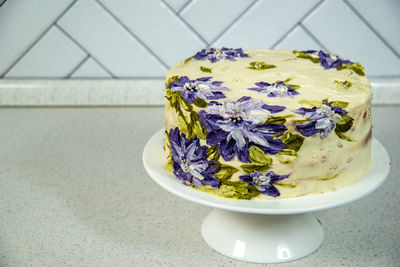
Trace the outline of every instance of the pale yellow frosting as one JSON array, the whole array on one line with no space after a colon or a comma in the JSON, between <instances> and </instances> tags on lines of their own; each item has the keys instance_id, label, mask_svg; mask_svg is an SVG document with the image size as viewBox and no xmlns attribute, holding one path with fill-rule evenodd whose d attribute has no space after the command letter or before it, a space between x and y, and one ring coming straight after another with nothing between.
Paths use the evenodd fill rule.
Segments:
<instances>
[{"instance_id":1,"label":"pale yellow frosting","mask_svg":"<svg viewBox=\"0 0 400 267\"><path fill-rule=\"evenodd\" d=\"M303 100L315 100L320 102L324 99L331 101L342 101L350 103L345 109L354 120L352 128L345 134L354 141L349 141L341 139L333 132L324 139L318 134L306 137L296 159L292 163L282 164L274 155L270 155L273 160L271 168L275 173L284 174L290 173L290 177L281 181L280 185L276 185L281 195L277 198L286 198L333 191L352 183L364 175L370 164L371 129L370 105L372 96L370 83L365 76L361 76L348 69L339 70L335 69L324 69L321 65L306 59L296 57L293 51L283 50L249 50L244 52L250 57L238 58L234 61L224 60L213 63L207 60L197 60L193 58L179 63L170 69L167 74L167 79L173 76L185 76L193 80L200 77L207 77L211 76L213 81L223 81L223 85L231 90L224 93L227 99L235 101L244 96L262 100L269 105L278 105L287 107L277 116L292 115L284 125L293 132L298 134L294 120L303 120L303 116L292 112L304 106L299 102ZM262 81L270 83L286 80L291 77L290 84L299 85L298 94L292 97L269 97L265 94L249 90L247 88L256 87L254 83ZM165 107L165 126L167 130L177 127L177 115L174 109L167 103ZM276 68L261 70L256 70L248 68L251 62L262 62L276 66ZM243 163L235 159L226 163L222 158L221 163L227 164L237 167L240 171L233 175L232 181L245 173L238 167ZM348 81L352 84L350 88L344 89L335 85L335 81ZM263 199L272 199L273 197L260 193L256 198ZM211 73L206 73L200 70L200 66L211 69ZM197 112L202 108L194 107ZM205 144L204 139L201 144Z\"/></svg>"}]
</instances>

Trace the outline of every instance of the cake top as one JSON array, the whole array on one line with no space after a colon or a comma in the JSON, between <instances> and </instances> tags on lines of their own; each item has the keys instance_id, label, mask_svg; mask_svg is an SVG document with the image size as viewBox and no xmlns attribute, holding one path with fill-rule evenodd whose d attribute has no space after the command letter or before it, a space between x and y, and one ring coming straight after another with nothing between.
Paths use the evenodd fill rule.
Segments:
<instances>
[{"instance_id":1,"label":"cake top","mask_svg":"<svg viewBox=\"0 0 400 267\"><path fill-rule=\"evenodd\" d=\"M278 105L285 106L287 112L303 107L308 103L321 102L321 98L336 101L342 101L348 103L348 108L364 104L372 97L370 84L364 73L363 67L358 63L319 51L310 50L306 51L274 50L248 50L224 48L220 49L211 48L199 52L194 56L182 61L169 70L166 78L171 82L175 76L179 77L179 81L175 81L175 86L181 86L182 97L192 104L195 99L202 99L208 102L223 98L236 101L245 96L255 99L260 99L271 105Z\"/></svg>"}]
</instances>

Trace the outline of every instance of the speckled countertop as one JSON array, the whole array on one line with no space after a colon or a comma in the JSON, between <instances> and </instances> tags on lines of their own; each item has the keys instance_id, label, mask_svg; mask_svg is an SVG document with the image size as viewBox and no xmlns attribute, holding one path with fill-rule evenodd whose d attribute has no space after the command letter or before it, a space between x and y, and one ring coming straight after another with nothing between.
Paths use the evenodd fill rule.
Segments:
<instances>
[{"instance_id":1,"label":"speckled countertop","mask_svg":"<svg viewBox=\"0 0 400 267\"><path fill-rule=\"evenodd\" d=\"M201 222L211 209L181 199L167 192L153 182L143 168L141 158L144 145L152 134L162 127L163 108L1 108L0 113L0 266L258 266L228 258L215 252L203 242L200 232ZM283 266L399 266L400 258L400 159L400 125L399 120L400 106L374 107L374 134L386 147L392 159L392 171L383 186L366 198L344 206L315 213L325 228L325 240L319 250L310 256Z\"/></svg>"}]
</instances>

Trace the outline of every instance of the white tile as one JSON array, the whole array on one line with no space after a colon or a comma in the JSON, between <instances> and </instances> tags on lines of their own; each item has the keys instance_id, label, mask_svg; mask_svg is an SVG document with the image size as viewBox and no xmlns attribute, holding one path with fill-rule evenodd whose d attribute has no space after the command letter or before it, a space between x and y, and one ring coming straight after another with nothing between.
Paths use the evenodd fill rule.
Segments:
<instances>
[{"instance_id":1,"label":"white tile","mask_svg":"<svg viewBox=\"0 0 400 267\"><path fill-rule=\"evenodd\" d=\"M4 73L19 56L45 31L72 1L72 0L20 0L16 1L6 1L0 9L0 38L1 42L0 49L0 76Z\"/></svg>"},{"instance_id":2,"label":"white tile","mask_svg":"<svg viewBox=\"0 0 400 267\"><path fill-rule=\"evenodd\" d=\"M7 78L24 77L41 77L62 78L67 76L86 56L85 52L82 50L58 29L53 26L32 48L6 75Z\"/></svg>"},{"instance_id":3,"label":"white tile","mask_svg":"<svg viewBox=\"0 0 400 267\"><path fill-rule=\"evenodd\" d=\"M71 76L71 78L111 78L110 74L92 58L88 58L79 68L75 70L75 71Z\"/></svg>"},{"instance_id":4,"label":"white tile","mask_svg":"<svg viewBox=\"0 0 400 267\"><path fill-rule=\"evenodd\" d=\"M166 63L170 66L187 57L191 56L205 45L181 20L176 14L169 9L162 1L156 0L138 1L140 0L125 1L99 0L115 15L139 38Z\"/></svg>"},{"instance_id":5,"label":"white tile","mask_svg":"<svg viewBox=\"0 0 400 267\"><path fill-rule=\"evenodd\" d=\"M299 25L284 38L275 48L276 49L300 50L325 50Z\"/></svg>"},{"instance_id":6,"label":"white tile","mask_svg":"<svg viewBox=\"0 0 400 267\"><path fill-rule=\"evenodd\" d=\"M254 0L221 0L217 1L213 0L195 0L181 13L181 17L187 22L209 43L210 43L242 13Z\"/></svg>"},{"instance_id":7,"label":"white tile","mask_svg":"<svg viewBox=\"0 0 400 267\"><path fill-rule=\"evenodd\" d=\"M219 39L217 41L213 46L218 47L224 46L235 47L242 47L248 49L265 49L269 48L306 14L318 1L316 0L303 0L301 3L290 0L275 1L271 0L265 0L257 3L240 19Z\"/></svg>"},{"instance_id":8,"label":"white tile","mask_svg":"<svg viewBox=\"0 0 400 267\"><path fill-rule=\"evenodd\" d=\"M131 36L129 32L122 27L115 19L96 2L92 0L81 0L76 3L57 23L76 40L95 58L117 77L151 77L164 76L166 72L166 68L159 63L140 43Z\"/></svg>"},{"instance_id":9,"label":"white tile","mask_svg":"<svg viewBox=\"0 0 400 267\"><path fill-rule=\"evenodd\" d=\"M166 0L164 1L176 11L174 12L179 12L184 6L184 5L190 1L191 0Z\"/></svg>"},{"instance_id":10,"label":"white tile","mask_svg":"<svg viewBox=\"0 0 400 267\"><path fill-rule=\"evenodd\" d=\"M332 52L340 55L344 58L359 62L365 66L366 75L379 76L400 75L400 60L385 45L362 21L343 1L329 0L325 2L306 19L304 20L304 24L322 44ZM341 14L336 16L331 14Z\"/></svg>"},{"instance_id":11,"label":"white tile","mask_svg":"<svg viewBox=\"0 0 400 267\"><path fill-rule=\"evenodd\" d=\"M400 0L382 0L378 2L378 5L376 0L348 0L361 14L373 27L376 30L385 38L398 53L400 53Z\"/></svg>"}]
</instances>

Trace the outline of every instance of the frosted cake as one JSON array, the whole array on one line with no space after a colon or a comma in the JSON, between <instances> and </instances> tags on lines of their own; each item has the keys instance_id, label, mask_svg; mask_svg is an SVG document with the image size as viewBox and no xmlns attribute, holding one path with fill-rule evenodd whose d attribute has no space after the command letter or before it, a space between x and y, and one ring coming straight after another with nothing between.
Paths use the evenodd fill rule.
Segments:
<instances>
[{"instance_id":1,"label":"frosted cake","mask_svg":"<svg viewBox=\"0 0 400 267\"><path fill-rule=\"evenodd\" d=\"M222 197L241 199L271 199L288 198L334 191L356 181L364 175L370 164L371 138L371 87L360 64L322 51L248 50L224 48L220 49L211 48L199 52L168 70L166 80L165 135L166 169L185 185Z\"/></svg>"}]
</instances>

